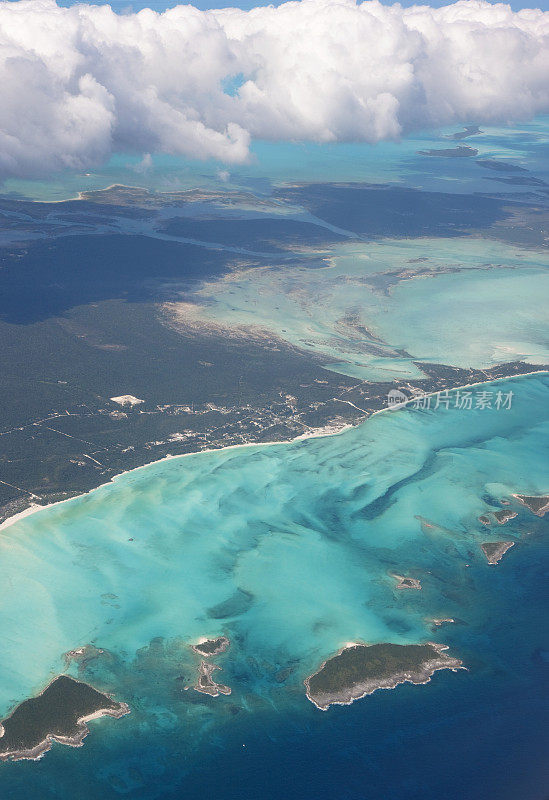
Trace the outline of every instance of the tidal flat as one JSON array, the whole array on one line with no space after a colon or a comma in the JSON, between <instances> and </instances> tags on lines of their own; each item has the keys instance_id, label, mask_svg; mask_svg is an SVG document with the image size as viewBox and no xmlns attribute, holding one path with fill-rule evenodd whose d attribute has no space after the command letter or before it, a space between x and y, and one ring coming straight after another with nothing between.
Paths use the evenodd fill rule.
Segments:
<instances>
[{"instance_id":1,"label":"tidal flat","mask_svg":"<svg viewBox=\"0 0 549 800\"><path fill-rule=\"evenodd\" d=\"M336 372L369 381L420 379L424 364L435 363L482 370L521 359L530 364L549 363L549 351L545 345L547 324L542 288L548 280L545 255L542 248L521 248L480 238L425 238L386 239L375 242L348 242L328 246L309 255L309 263L243 267L202 282L193 293L192 303L168 303L168 315L185 322L225 332L227 336L252 338L261 332L323 359L324 365ZM319 263L317 269L312 268L314 255Z\"/></svg>"}]
</instances>

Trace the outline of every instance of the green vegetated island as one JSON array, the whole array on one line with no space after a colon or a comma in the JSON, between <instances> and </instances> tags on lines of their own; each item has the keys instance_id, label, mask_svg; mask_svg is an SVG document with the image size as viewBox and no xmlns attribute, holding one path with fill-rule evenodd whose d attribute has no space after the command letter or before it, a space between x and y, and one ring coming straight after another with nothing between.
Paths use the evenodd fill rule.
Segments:
<instances>
[{"instance_id":1,"label":"green vegetated island","mask_svg":"<svg viewBox=\"0 0 549 800\"><path fill-rule=\"evenodd\" d=\"M213 680L212 676L215 670L221 670L220 666L202 660L198 670L198 678L197 682L193 688L197 691L215 697L221 694L226 695L231 695L231 688L225 684L217 683Z\"/></svg>"},{"instance_id":2,"label":"green vegetated island","mask_svg":"<svg viewBox=\"0 0 549 800\"><path fill-rule=\"evenodd\" d=\"M225 651L230 646L230 641L226 636L221 636L214 639L204 639L191 646L191 649L195 652L206 657L211 657L219 654Z\"/></svg>"},{"instance_id":3,"label":"green vegetated island","mask_svg":"<svg viewBox=\"0 0 549 800\"><path fill-rule=\"evenodd\" d=\"M493 565L498 563L506 552L515 544L513 541L503 541L499 542L490 542L482 543L481 547L489 564Z\"/></svg>"},{"instance_id":4,"label":"green vegetated island","mask_svg":"<svg viewBox=\"0 0 549 800\"><path fill-rule=\"evenodd\" d=\"M118 702L87 684L67 676L57 676L38 696L23 701L0 725L0 760L39 759L51 748L53 741L74 747L82 746L84 737L90 732L86 722L104 716L119 718L131 711L125 703Z\"/></svg>"},{"instance_id":5,"label":"green vegetated island","mask_svg":"<svg viewBox=\"0 0 549 800\"><path fill-rule=\"evenodd\" d=\"M537 516L542 517L549 511L549 495L533 496L515 494L512 496Z\"/></svg>"},{"instance_id":6,"label":"green vegetated island","mask_svg":"<svg viewBox=\"0 0 549 800\"><path fill-rule=\"evenodd\" d=\"M202 658L198 667L198 676L196 684L192 687L198 692L216 697L221 694L226 695L231 695L231 688L224 684L215 682L212 676L215 671L223 669L218 665L210 663ZM226 651L230 645L230 641L225 635L210 639L205 637L199 640L199 642L191 646L192 651L205 658L212 658Z\"/></svg>"},{"instance_id":7,"label":"green vegetated island","mask_svg":"<svg viewBox=\"0 0 549 800\"><path fill-rule=\"evenodd\" d=\"M418 684L427 683L436 670L445 669L457 670L464 667L462 661L446 654L447 645L430 643L403 645L389 643L369 644L354 644L344 647L334 656L323 663L317 672L306 678L304 682L308 699L319 709L325 711L333 704L347 705L379 689L391 689L404 682Z\"/></svg>"}]
</instances>

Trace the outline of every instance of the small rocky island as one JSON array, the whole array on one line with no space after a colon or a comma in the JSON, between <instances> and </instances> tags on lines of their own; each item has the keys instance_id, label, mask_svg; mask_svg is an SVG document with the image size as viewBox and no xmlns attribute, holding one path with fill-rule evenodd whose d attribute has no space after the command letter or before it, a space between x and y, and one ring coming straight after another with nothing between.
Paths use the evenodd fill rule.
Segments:
<instances>
[{"instance_id":1,"label":"small rocky island","mask_svg":"<svg viewBox=\"0 0 549 800\"><path fill-rule=\"evenodd\" d=\"M391 576L396 579L398 582L395 588L399 590L409 589L420 590L422 588L420 580L415 578L398 575L395 574Z\"/></svg>"},{"instance_id":2,"label":"small rocky island","mask_svg":"<svg viewBox=\"0 0 549 800\"><path fill-rule=\"evenodd\" d=\"M82 746L83 740L89 732L86 722L104 716L119 718L129 713L130 709L125 703L117 702L107 695L98 691L91 686L67 676L63 675L56 678L36 697L25 700L5 719L0 723L0 760L40 759L51 748L53 741L73 747Z\"/></svg>"},{"instance_id":3,"label":"small rocky island","mask_svg":"<svg viewBox=\"0 0 549 800\"><path fill-rule=\"evenodd\" d=\"M501 525L505 524L509 521L517 517L518 515L516 511L512 511L508 509L501 509L492 513L493 518L497 524ZM487 514L484 514L478 517L478 519L482 524L486 526L490 526L493 520Z\"/></svg>"},{"instance_id":4,"label":"small rocky island","mask_svg":"<svg viewBox=\"0 0 549 800\"><path fill-rule=\"evenodd\" d=\"M319 709L325 711L333 704L347 705L379 689L391 689L404 682L418 684L427 683L435 671L442 669L456 670L463 667L462 661L443 652L449 648L445 645L430 642L425 644L402 645L389 643L383 643L370 645L354 644L345 647L334 656L323 663L317 672L305 679L306 694L309 700Z\"/></svg>"},{"instance_id":5,"label":"small rocky island","mask_svg":"<svg viewBox=\"0 0 549 800\"><path fill-rule=\"evenodd\" d=\"M543 517L549 510L549 496L530 496L518 494L511 495L538 517Z\"/></svg>"},{"instance_id":6,"label":"small rocky island","mask_svg":"<svg viewBox=\"0 0 549 800\"><path fill-rule=\"evenodd\" d=\"M200 664L198 671L198 679L196 684L193 688L197 691L215 697L220 696L218 694L231 695L231 688L223 684L218 684L213 680L212 675L214 671L222 668L217 665L209 663L203 660Z\"/></svg>"},{"instance_id":7,"label":"small rocky island","mask_svg":"<svg viewBox=\"0 0 549 800\"><path fill-rule=\"evenodd\" d=\"M489 564L494 565L498 563L506 552L514 545L514 541L504 541L500 542L490 542L482 543L481 547Z\"/></svg>"},{"instance_id":8,"label":"small rocky island","mask_svg":"<svg viewBox=\"0 0 549 800\"><path fill-rule=\"evenodd\" d=\"M203 639L196 644L191 646L192 650L202 656L207 657L215 656L227 650L230 645L230 641L226 636L221 636L214 639Z\"/></svg>"},{"instance_id":9,"label":"small rocky island","mask_svg":"<svg viewBox=\"0 0 549 800\"><path fill-rule=\"evenodd\" d=\"M104 654L105 651L93 645L89 644L74 649L64 654L64 659L68 668L73 661L78 664L79 668L86 666L89 662L94 660Z\"/></svg>"},{"instance_id":10,"label":"small rocky island","mask_svg":"<svg viewBox=\"0 0 549 800\"><path fill-rule=\"evenodd\" d=\"M502 525L518 516L517 512L508 510L507 509L503 509L498 511L494 512L494 516L498 524Z\"/></svg>"},{"instance_id":11,"label":"small rocky island","mask_svg":"<svg viewBox=\"0 0 549 800\"><path fill-rule=\"evenodd\" d=\"M478 150L467 145L460 145L454 148L433 149L418 151L419 155L434 157L444 157L446 158L451 157L455 158L466 157L473 157L478 155Z\"/></svg>"}]
</instances>

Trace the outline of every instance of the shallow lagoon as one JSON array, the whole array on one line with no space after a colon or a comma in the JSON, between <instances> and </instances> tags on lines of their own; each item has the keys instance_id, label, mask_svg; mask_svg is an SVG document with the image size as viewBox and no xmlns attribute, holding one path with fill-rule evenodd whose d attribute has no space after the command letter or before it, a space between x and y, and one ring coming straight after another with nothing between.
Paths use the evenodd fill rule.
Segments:
<instances>
[{"instance_id":1,"label":"shallow lagoon","mask_svg":"<svg viewBox=\"0 0 549 800\"><path fill-rule=\"evenodd\" d=\"M299 347L326 357L335 371L371 380L422 376L414 361L438 362L463 367L486 368L499 363L521 359L535 364L549 361L549 333L544 298L549 290L546 254L476 238L442 239L394 239L337 245L322 252L304 254L301 265L277 265L269 268L235 271L215 281L206 283L193 294L195 308L186 306L184 319L193 319L234 329L260 328Z\"/></svg>"}]
</instances>

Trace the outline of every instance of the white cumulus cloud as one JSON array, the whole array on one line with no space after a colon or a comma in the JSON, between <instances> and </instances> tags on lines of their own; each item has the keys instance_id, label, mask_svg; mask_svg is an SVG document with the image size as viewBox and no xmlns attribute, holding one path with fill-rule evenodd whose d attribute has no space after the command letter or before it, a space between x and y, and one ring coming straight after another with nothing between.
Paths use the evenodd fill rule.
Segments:
<instances>
[{"instance_id":1,"label":"white cumulus cloud","mask_svg":"<svg viewBox=\"0 0 549 800\"><path fill-rule=\"evenodd\" d=\"M252 138L320 141L377 141L397 138L416 128L468 122L484 123L523 119L549 110L549 13L529 9L514 13L508 6L465 0L442 8L385 6L374 0L357 4L351 0L302 0L274 7L204 11L181 5L160 14L146 9L134 14L117 15L107 6L58 7L53 0L0 1L0 176L34 176L65 168L84 169L101 163L114 151L181 154L196 158L214 158L226 164L246 161Z\"/></svg>"}]
</instances>

